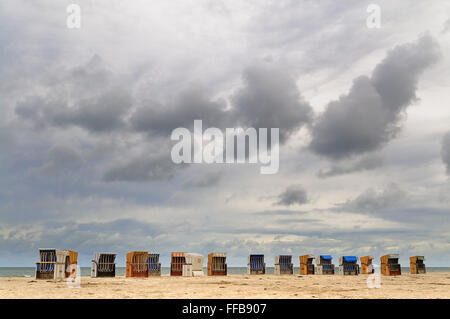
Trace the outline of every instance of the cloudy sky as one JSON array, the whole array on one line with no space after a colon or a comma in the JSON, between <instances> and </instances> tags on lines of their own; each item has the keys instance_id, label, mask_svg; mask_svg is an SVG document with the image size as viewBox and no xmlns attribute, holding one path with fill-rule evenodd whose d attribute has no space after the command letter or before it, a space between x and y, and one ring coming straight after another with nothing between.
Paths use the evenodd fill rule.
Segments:
<instances>
[{"instance_id":1,"label":"cloudy sky","mask_svg":"<svg viewBox=\"0 0 450 319\"><path fill-rule=\"evenodd\" d=\"M269 266L277 254L330 254L336 257L344 254L380 256L385 253L401 253L401 262L407 267L409 255L425 255L429 266L450 266L450 1L376 1L381 9L381 28L367 28L367 3L359 0L335 1L289 0L279 1L205 0L143 1L75 1L81 8L81 29L66 28L66 8L72 1L2 0L0 4L0 266L33 266L39 246L79 250L81 264L88 266L93 252L108 251L119 253L118 263L123 266L127 250L159 251L164 267L171 251L188 251L206 254L212 251L227 251L229 265L245 265L248 253L264 253ZM260 175L259 164L203 164L175 165L170 158L172 130L178 127L192 128L194 119L203 119L203 127L280 127L280 168L277 175Z\"/></svg>"}]
</instances>

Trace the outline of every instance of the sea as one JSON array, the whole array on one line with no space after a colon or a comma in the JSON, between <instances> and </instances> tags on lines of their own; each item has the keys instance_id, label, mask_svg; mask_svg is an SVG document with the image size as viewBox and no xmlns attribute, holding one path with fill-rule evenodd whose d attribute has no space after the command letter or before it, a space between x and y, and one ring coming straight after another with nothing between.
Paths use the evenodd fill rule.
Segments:
<instances>
[{"instance_id":1,"label":"sea","mask_svg":"<svg viewBox=\"0 0 450 319\"><path fill-rule=\"evenodd\" d=\"M35 267L0 267L0 277L35 277ZM228 274L247 274L247 267L228 267ZM450 267L427 267L426 269L428 273L437 272L445 272L450 273ZM81 276L90 276L90 267L81 267ZM125 276L125 267L116 267L116 276ZM170 271L170 267L161 267L161 275L169 275ZM402 273L406 274L410 272L410 267L402 267ZM273 267L266 267L266 274L273 274ZM298 267L294 267L294 273L296 274L300 273ZM336 275L338 275L338 266L335 270ZM204 273L207 274L206 268L204 268Z\"/></svg>"}]
</instances>

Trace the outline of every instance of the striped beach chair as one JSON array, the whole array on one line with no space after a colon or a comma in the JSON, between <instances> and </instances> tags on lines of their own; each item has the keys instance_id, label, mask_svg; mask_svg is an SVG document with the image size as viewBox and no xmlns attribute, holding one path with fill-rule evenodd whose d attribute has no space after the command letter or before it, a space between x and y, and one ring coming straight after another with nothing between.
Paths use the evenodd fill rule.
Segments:
<instances>
[{"instance_id":1,"label":"striped beach chair","mask_svg":"<svg viewBox=\"0 0 450 319\"><path fill-rule=\"evenodd\" d=\"M133 251L126 254L127 259L126 264L126 277L148 277L149 272L148 263L148 251Z\"/></svg>"},{"instance_id":2,"label":"striped beach chair","mask_svg":"<svg viewBox=\"0 0 450 319\"><path fill-rule=\"evenodd\" d=\"M342 275L358 275L359 273L359 265L357 264L358 258L355 256L341 256L339 260L339 273Z\"/></svg>"},{"instance_id":3,"label":"striped beach chair","mask_svg":"<svg viewBox=\"0 0 450 319\"><path fill-rule=\"evenodd\" d=\"M247 270L248 274L265 274L265 271L266 265L264 262L264 255L260 254L252 254L248 256L248 261Z\"/></svg>"},{"instance_id":4,"label":"striped beach chair","mask_svg":"<svg viewBox=\"0 0 450 319\"><path fill-rule=\"evenodd\" d=\"M374 258L373 256L362 256L364 257L360 257L361 267L361 274L373 274L375 271L372 262Z\"/></svg>"},{"instance_id":5,"label":"striped beach chair","mask_svg":"<svg viewBox=\"0 0 450 319\"><path fill-rule=\"evenodd\" d=\"M115 277L116 264L115 263L116 254L112 253L94 253L91 265L91 278L102 277Z\"/></svg>"},{"instance_id":6,"label":"striped beach chair","mask_svg":"<svg viewBox=\"0 0 450 319\"><path fill-rule=\"evenodd\" d=\"M333 263L332 262L332 256L328 255L320 255L320 256L316 258L317 272L317 274L322 275L331 275L335 273L335 267Z\"/></svg>"},{"instance_id":7,"label":"striped beach chair","mask_svg":"<svg viewBox=\"0 0 450 319\"><path fill-rule=\"evenodd\" d=\"M208 276L216 276L221 275L226 276L227 274L226 253L222 252L214 252L209 254L208 253L208 257L207 272Z\"/></svg>"},{"instance_id":8,"label":"striped beach chair","mask_svg":"<svg viewBox=\"0 0 450 319\"><path fill-rule=\"evenodd\" d=\"M399 263L399 254L388 254L380 257L381 265L381 273L386 276L394 276L401 275L401 266Z\"/></svg>"},{"instance_id":9,"label":"striped beach chair","mask_svg":"<svg viewBox=\"0 0 450 319\"><path fill-rule=\"evenodd\" d=\"M185 257L185 253L183 252L172 252L171 255L171 262L170 275L173 276L182 276L183 266L186 262Z\"/></svg>"},{"instance_id":10,"label":"striped beach chair","mask_svg":"<svg viewBox=\"0 0 450 319\"><path fill-rule=\"evenodd\" d=\"M161 265L159 261L159 259L160 255L156 253L151 253L149 254L148 255L148 262L149 272L149 276L161 276Z\"/></svg>"},{"instance_id":11,"label":"striped beach chair","mask_svg":"<svg viewBox=\"0 0 450 319\"><path fill-rule=\"evenodd\" d=\"M314 255L301 255L303 256L299 256L300 264L300 271L299 271L301 275L314 275L315 273L315 267L313 263L314 257Z\"/></svg>"},{"instance_id":12,"label":"striped beach chair","mask_svg":"<svg viewBox=\"0 0 450 319\"><path fill-rule=\"evenodd\" d=\"M410 257L410 273L413 274L425 274L426 272L426 268L424 263L425 259L424 256L412 256L414 257Z\"/></svg>"},{"instance_id":13,"label":"striped beach chair","mask_svg":"<svg viewBox=\"0 0 450 319\"><path fill-rule=\"evenodd\" d=\"M77 267L76 269L78 252L70 250L61 250L53 248L40 248L39 251L39 255L40 261L36 263L36 267L35 276L36 279L54 279L52 280L62 279L66 278L72 275L76 275Z\"/></svg>"},{"instance_id":14,"label":"striped beach chair","mask_svg":"<svg viewBox=\"0 0 450 319\"><path fill-rule=\"evenodd\" d=\"M275 257L274 274L277 275L284 275L293 274L293 269L292 256L290 255L281 255Z\"/></svg>"}]
</instances>

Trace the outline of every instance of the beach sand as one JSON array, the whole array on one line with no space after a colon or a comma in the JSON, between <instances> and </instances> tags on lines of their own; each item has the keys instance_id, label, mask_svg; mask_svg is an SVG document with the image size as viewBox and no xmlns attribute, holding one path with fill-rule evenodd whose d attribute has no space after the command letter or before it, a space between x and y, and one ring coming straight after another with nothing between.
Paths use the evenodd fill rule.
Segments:
<instances>
[{"instance_id":1,"label":"beach sand","mask_svg":"<svg viewBox=\"0 0 450 319\"><path fill-rule=\"evenodd\" d=\"M9 277L0 278L0 298L148 298L304 298L450 298L450 273L429 273L421 275L414 275L406 274L395 277L387 277L381 276L381 287L369 289L366 283L368 275L350 276L302 276L297 274L288 276L262 275L232 275L220 277L171 277L167 276L144 278L127 278L123 277L109 278L99 278L81 277L81 288L68 288L65 281L56 282L31 278Z\"/></svg>"}]
</instances>

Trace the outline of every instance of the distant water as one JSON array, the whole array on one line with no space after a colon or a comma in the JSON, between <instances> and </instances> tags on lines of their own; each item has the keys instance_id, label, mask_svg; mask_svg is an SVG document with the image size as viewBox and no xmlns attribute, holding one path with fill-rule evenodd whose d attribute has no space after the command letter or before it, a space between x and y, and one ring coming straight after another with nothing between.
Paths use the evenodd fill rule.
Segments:
<instances>
[{"instance_id":1,"label":"distant water","mask_svg":"<svg viewBox=\"0 0 450 319\"><path fill-rule=\"evenodd\" d=\"M35 267L0 267L0 277L35 277ZM228 274L247 274L247 267L228 267ZM450 272L450 267L427 267L427 272ZM81 276L90 276L90 267L81 267ZM116 276L125 276L125 267L116 267ZM162 275L169 275L170 271L170 267L162 267ZM266 267L266 274L273 274L273 267ZM409 267L402 267L402 273L406 274L410 271ZM295 267L294 269L294 273L299 274L299 269ZM338 267L336 267L336 274L338 274ZM206 268L204 268L205 275L207 273Z\"/></svg>"}]
</instances>

